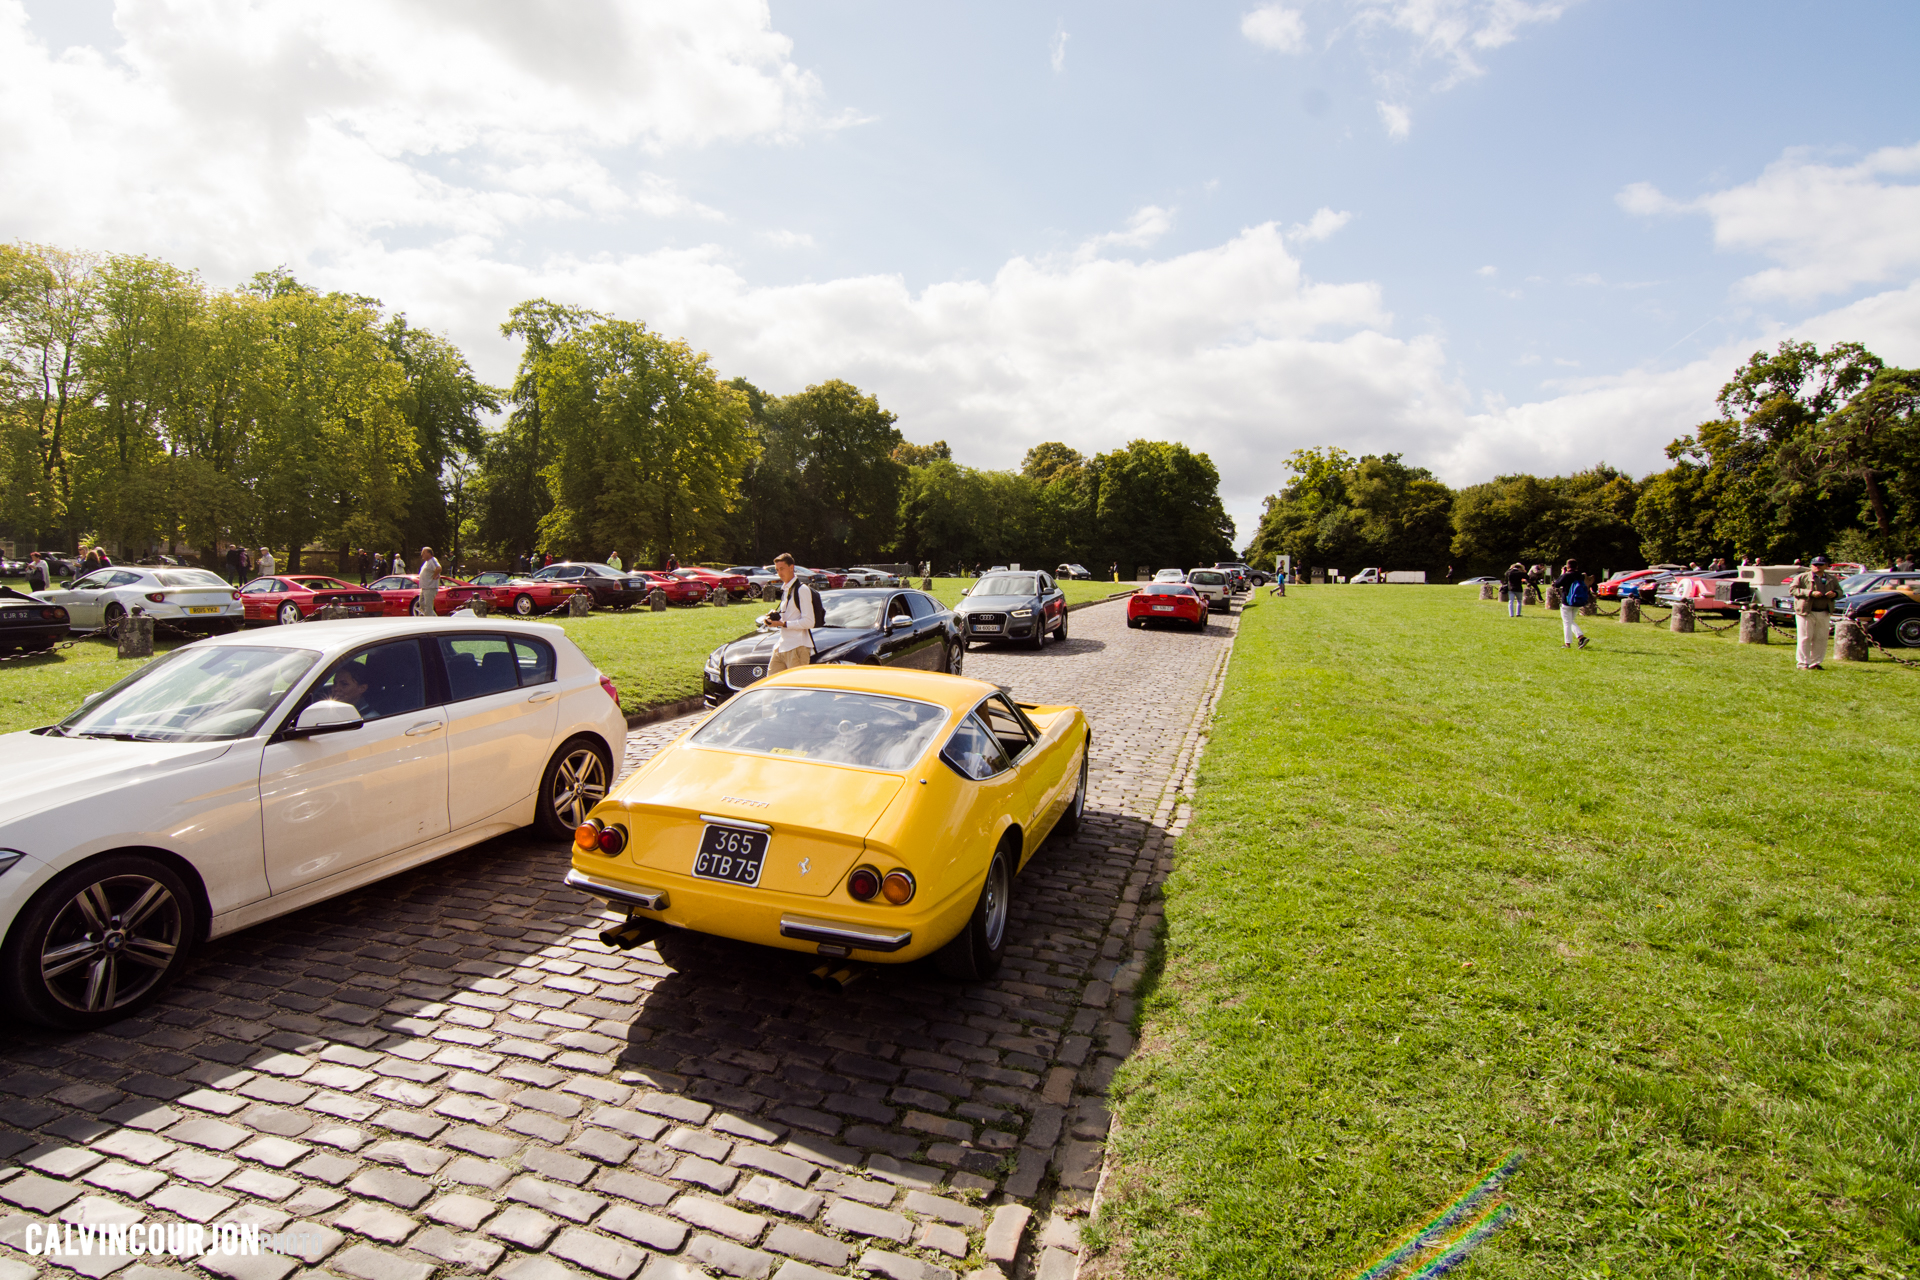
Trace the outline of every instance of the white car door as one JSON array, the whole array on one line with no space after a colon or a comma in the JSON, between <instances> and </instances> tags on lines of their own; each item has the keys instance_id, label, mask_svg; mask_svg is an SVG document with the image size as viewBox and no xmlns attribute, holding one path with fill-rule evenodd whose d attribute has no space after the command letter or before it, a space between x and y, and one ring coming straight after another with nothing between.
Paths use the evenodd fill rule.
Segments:
<instances>
[{"instance_id":1,"label":"white car door","mask_svg":"<svg viewBox=\"0 0 1920 1280\"><path fill-rule=\"evenodd\" d=\"M448 683L448 804L451 828L458 830L520 804L538 788L556 726L559 697L553 649L541 640L519 636L465 634L435 638Z\"/></svg>"},{"instance_id":2,"label":"white car door","mask_svg":"<svg viewBox=\"0 0 1920 1280\"><path fill-rule=\"evenodd\" d=\"M101 625L104 606L116 575L115 570L100 570L76 580L71 588L55 588L41 594L43 598L66 607L69 613L71 625L77 629L95 628Z\"/></svg>"},{"instance_id":3,"label":"white car door","mask_svg":"<svg viewBox=\"0 0 1920 1280\"><path fill-rule=\"evenodd\" d=\"M431 704L420 642L408 637L363 647L335 663L303 700L303 704L328 699L350 702L360 709L365 720L359 729L272 741L263 752L260 778L261 816L268 881L273 895L282 894L449 833L447 708Z\"/></svg>"}]
</instances>

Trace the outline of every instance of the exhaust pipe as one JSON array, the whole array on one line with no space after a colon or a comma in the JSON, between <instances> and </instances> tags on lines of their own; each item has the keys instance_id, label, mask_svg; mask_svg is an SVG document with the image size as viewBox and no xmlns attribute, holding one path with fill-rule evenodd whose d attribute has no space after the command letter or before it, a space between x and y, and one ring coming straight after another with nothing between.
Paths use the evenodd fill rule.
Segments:
<instances>
[{"instance_id":1,"label":"exhaust pipe","mask_svg":"<svg viewBox=\"0 0 1920 1280\"><path fill-rule=\"evenodd\" d=\"M654 940L663 934L666 927L657 921L645 920L630 916L624 924L615 928L602 931L599 936L602 943L611 948L617 948L624 951Z\"/></svg>"},{"instance_id":2,"label":"exhaust pipe","mask_svg":"<svg viewBox=\"0 0 1920 1280\"><path fill-rule=\"evenodd\" d=\"M866 973L865 967L844 966L836 969L832 963L820 965L807 975L808 985L816 989L836 993L842 992Z\"/></svg>"}]
</instances>

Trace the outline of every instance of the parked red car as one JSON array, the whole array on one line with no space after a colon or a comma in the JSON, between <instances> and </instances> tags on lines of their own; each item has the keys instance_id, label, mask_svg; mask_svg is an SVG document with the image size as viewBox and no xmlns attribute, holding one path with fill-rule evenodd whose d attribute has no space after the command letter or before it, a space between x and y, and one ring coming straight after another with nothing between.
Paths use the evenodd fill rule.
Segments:
<instances>
[{"instance_id":1,"label":"parked red car","mask_svg":"<svg viewBox=\"0 0 1920 1280\"><path fill-rule=\"evenodd\" d=\"M384 602L386 616L410 616L416 608L419 595L419 580L416 574L385 576L370 584L368 590L378 593ZM475 598L490 597L490 589L450 579L442 582L435 595L435 611L438 616L447 616L471 603Z\"/></svg>"},{"instance_id":2,"label":"parked red car","mask_svg":"<svg viewBox=\"0 0 1920 1280\"><path fill-rule=\"evenodd\" d=\"M314 575L288 575L253 579L239 588L245 622L273 622L291 624L311 619L320 608L337 603L345 606L350 617L381 616L386 612L384 599L371 589L356 586L328 576Z\"/></svg>"},{"instance_id":3,"label":"parked red car","mask_svg":"<svg viewBox=\"0 0 1920 1280\"><path fill-rule=\"evenodd\" d=\"M1197 629L1205 629L1209 604L1193 587L1183 583L1150 583L1141 587L1128 601L1127 621L1130 627L1144 627L1153 622L1184 622Z\"/></svg>"},{"instance_id":4,"label":"parked red car","mask_svg":"<svg viewBox=\"0 0 1920 1280\"><path fill-rule=\"evenodd\" d=\"M493 606L501 611L510 612L521 618L544 614L565 604L568 598L584 589L565 582L554 580L539 580L511 575L501 571L485 571L468 580L454 579L450 582L482 587L490 593Z\"/></svg>"},{"instance_id":5,"label":"parked red car","mask_svg":"<svg viewBox=\"0 0 1920 1280\"><path fill-rule=\"evenodd\" d=\"M709 590L724 587L733 599L744 599L748 589L748 578L739 574L727 574L700 566L688 566L676 570L673 576L686 580L700 583Z\"/></svg>"},{"instance_id":6,"label":"parked red car","mask_svg":"<svg viewBox=\"0 0 1920 1280\"><path fill-rule=\"evenodd\" d=\"M1622 585L1645 578L1657 576L1672 569L1677 566L1657 566L1657 567L1620 572L1596 585L1595 593L1599 598L1612 599L1619 596Z\"/></svg>"},{"instance_id":7,"label":"parked red car","mask_svg":"<svg viewBox=\"0 0 1920 1280\"><path fill-rule=\"evenodd\" d=\"M646 581L644 590L648 593L657 588L665 592L668 605L692 605L706 602L710 594L710 585L697 579L690 580L659 571L640 571L638 576Z\"/></svg>"}]
</instances>

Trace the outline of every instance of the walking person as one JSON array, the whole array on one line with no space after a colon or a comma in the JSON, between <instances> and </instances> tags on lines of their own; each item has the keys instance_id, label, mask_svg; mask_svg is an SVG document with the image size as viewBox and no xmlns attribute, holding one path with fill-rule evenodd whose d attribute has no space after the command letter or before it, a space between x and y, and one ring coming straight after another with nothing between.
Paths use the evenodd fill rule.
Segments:
<instances>
[{"instance_id":1,"label":"walking person","mask_svg":"<svg viewBox=\"0 0 1920 1280\"><path fill-rule=\"evenodd\" d=\"M1576 646L1582 650L1589 646L1589 639L1581 630L1577 622L1579 608L1589 602L1590 594L1584 578L1577 570L1577 562L1570 558L1565 564L1562 573L1553 584L1559 594L1561 616L1563 624L1563 649Z\"/></svg>"},{"instance_id":2,"label":"walking person","mask_svg":"<svg viewBox=\"0 0 1920 1280\"><path fill-rule=\"evenodd\" d=\"M370 571L372 567L372 558L367 550L363 547L357 552L357 564L360 580L359 586L365 587L370 580Z\"/></svg>"},{"instance_id":3,"label":"walking person","mask_svg":"<svg viewBox=\"0 0 1920 1280\"><path fill-rule=\"evenodd\" d=\"M1523 595L1527 584L1527 570L1521 563L1517 561L1511 564L1505 575L1508 616L1512 618L1518 618L1522 616Z\"/></svg>"},{"instance_id":4,"label":"walking person","mask_svg":"<svg viewBox=\"0 0 1920 1280\"><path fill-rule=\"evenodd\" d=\"M236 586L241 585L243 581L244 569L244 553L238 544L231 544L225 554L225 564L230 578Z\"/></svg>"},{"instance_id":5,"label":"walking person","mask_svg":"<svg viewBox=\"0 0 1920 1280\"><path fill-rule=\"evenodd\" d=\"M1789 580L1796 625L1796 670L1822 670L1830 633L1832 606L1841 589L1839 576L1828 571L1830 561L1824 554L1812 557L1810 570Z\"/></svg>"},{"instance_id":6,"label":"walking person","mask_svg":"<svg viewBox=\"0 0 1920 1280\"><path fill-rule=\"evenodd\" d=\"M422 616L436 617L436 597L439 586L441 567L434 555L432 548L423 546L421 550L421 561L419 571L419 593L416 603L416 612Z\"/></svg>"},{"instance_id":7,"label":"walking person","mask_svg":"<svg viewBox=\"0 0 1920 1280\"><path fill-rule=\"evenodd\" d=\"M259 551L259 555L256 561L258 576L269 577L274 575L276 571L276 563L269 548L262 546Z\"/></svg>"},{"instance_id":8,"label":"walking person","mask_svg":"<svg viewBox=\"0 0 1920 1280\"><path fill-rule=\"evenodd\" d=\"M769 675L782 670L811 664L813 655L812 629L823 625L824 613L818 592L812 586L796 580L793 556L784 552L775 557L774 569L782 586L779 607L766 618L767 625L779 632L768 670Z\"/></svg>"}]
</instances>

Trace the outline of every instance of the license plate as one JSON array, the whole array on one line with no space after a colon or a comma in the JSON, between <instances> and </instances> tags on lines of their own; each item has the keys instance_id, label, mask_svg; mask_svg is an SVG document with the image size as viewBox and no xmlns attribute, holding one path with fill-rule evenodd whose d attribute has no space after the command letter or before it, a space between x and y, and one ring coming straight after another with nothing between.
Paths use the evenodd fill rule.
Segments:
<instances>
[{"instance_id":1,"label":"license plate","mask_svg":"<svg viewBox=\"0 0 1920 1280\"><path fill-rule=\"evenodd\" d=\"M1174 611L1174 606L1161 606L1157 605L1152 607L1152 610L1156 612L1170 612Z\"/></svg>"},{"instance_id":2,"label":"license plate","mask_svg":"<svg viewBox=\"0 0 1920 1280\"><path fill-rule=\"evenodd\" d=\"M220 606L186 606L184 612L191 614L208 614L220 612Z\"/></svg>"},{"instance_id":3,"label":"license plate","mask_svg":"<svg viewBox=\"0 0 1920 1280\"><path fill-rule=\"evenodd\" d=\"M32 615L28 609L22 608L0 609L0 620L8 621L29 619Z\"/></svg>"},{"instance_id":4,"label":"license plate","mask_svg":"<svg viewBox=\"0 0 1920 1280\"><path fill-rule=\"evenodd\" d=\"M982 633L991 632L1000 632L1003 628L998 624L975 624L972 628L973 631Z\"/></svg>"},{"instance_id":5,"label":"license plate","mask_svg":"<svg viewBox=\"0 0 1920 1280\"><path fill-rule=\"evenodd\" d=\"M751 887L757 886L766 852L770 843L770 834L763 832L709 824L705 826L692 872L695 877L716 880Z\"/></svg>"}]
</instances>

